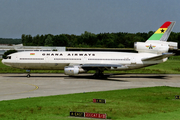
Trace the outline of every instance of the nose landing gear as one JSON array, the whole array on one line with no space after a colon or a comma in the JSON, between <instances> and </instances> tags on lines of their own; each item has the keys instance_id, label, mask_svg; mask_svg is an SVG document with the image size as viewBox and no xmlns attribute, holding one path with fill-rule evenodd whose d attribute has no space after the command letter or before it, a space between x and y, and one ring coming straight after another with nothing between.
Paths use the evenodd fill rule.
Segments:
<instances>
[{"instance_id":1,"label":"nose landing gear","mask_svg":"<svg viewBox=\"0 0 180 120\"><path fill-rule=\"evenodd\" d=\"M27 78L30 78L30 71L32 70L26 70L27 73L28 71Z\"/></svg>"}]
</instances>

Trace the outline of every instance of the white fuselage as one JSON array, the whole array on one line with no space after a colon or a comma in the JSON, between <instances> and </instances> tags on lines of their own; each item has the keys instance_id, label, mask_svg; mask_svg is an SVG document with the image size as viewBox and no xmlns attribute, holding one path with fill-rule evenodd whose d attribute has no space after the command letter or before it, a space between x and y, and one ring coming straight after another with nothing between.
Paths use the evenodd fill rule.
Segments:
<instances>
[{"instance_id":1,"label":"white fuselage","mask_svg":"<svg viewBox=\"0 0 180 120\"><path fill-rule=\"evenodd\" d=\"M136 53L116 52L98 52L94 51L86 52L75 51L77 52L65 51L67 52L56 51L44 52L46 51L36 52L33 51L29 52L20 52L9 55L11 57L7 59L3 59L2 62L4 64L12 67L30 70L37 69L42 70L59 70L64 69L65 66L78 66L84 64L115 64L122 65L122 67L108 69L111 70L125 70L139 68L146 66L157 64L163 62L167 60L167 58L161 59L163 60L151 61L144 61L140 60L143 58L147 58L157 56L157 54L149 53Z\"/></svg>"},{"instance_id":2,"label":"white fuselage","mask_svg":"<svg viewBox=\"0 0 180 120\"><path fill-rule=\"evenodd\" d=\"M126 70L139 68L156 64L166 61L168 57L173 55L175 54L170 53L166 53L170 50L176 50L178 47L177 42L167 42L167 40L170 34L175 23L174 21L167 21L145 42L136 42L134 45L135 50L139 52L138 53L116 52L96 52L98 51L84 52L75 51L73 52L67 51L63 52L59 51L43 52L45 51L35 52L34 51L28 52L20 52L8 55L7 58L2 60L2 63L12 67L30 70L36 69L49 70L59 70L64 69L65 74L68 75L76 75L80 73L86 72L89 70L96 70L96 72L95 76L102 76L103 71L106 70Z\"/></svg>"}]
</instances>

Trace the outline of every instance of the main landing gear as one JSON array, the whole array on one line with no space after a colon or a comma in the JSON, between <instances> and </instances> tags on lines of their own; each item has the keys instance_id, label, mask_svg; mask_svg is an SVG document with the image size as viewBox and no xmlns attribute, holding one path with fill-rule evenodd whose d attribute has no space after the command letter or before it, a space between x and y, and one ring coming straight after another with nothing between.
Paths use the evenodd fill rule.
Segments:
<instances>
[{"instance_id":1,"label":"main landing gear","mask_svg":"<svg viewBox=\"0 0 180 120\"><path fill-rule=\"evenodd\" d=\"M30 71L32 70L26 70L27 73L28 71L27 78L30 78Z\"/></svg>"},{"instance_id":2,"label":"main landing gear","mask_svg":"<svg viewBox=\"0 0 180 120\"><path fill-rule=\"evenodd\" d=\"M101 69L97 69L95 74L92 76L95 78L104 78L106 76L102 73L105 71Z\"/></svg>"}]
</instances>

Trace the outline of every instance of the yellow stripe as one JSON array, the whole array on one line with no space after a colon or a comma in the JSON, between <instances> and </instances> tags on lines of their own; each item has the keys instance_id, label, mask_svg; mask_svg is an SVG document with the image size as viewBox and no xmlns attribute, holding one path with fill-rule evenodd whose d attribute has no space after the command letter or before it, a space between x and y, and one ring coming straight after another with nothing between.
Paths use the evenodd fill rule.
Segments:
<instances>
[{"instance_id":1,"label":"yellow stripe","mask_svg":"<svg viewBox=\"0 0 180 120\"><path fill-rule=\"evenodd\" d=\"M168 29L166 28L160 28L154 33L166 33L164 32Z\"/></svg>"},{"instance_id":2,"label":"yellow stripe","mask_svg":"<svg viewBox=\"0 0 180 120\"><path fill-rule=\"evenodd\" d=\"M0 95L1 96L12 95L24 93L31 92L36 90L40 88L36 85L31 84L27 83L20 82L16 82L14 83L26 84L32 86L34 86L36 88L26 91L19 92L6 94ZM6 80L5 82L7 82ZM11 83L10 81L9 83Z\"/></svg>"}]
</instances>

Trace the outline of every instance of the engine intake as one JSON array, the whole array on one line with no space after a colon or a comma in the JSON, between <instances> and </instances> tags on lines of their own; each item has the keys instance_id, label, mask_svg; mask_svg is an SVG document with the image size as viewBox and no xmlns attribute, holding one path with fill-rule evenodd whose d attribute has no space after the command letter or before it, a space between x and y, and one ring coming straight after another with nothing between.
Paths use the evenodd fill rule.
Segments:
<instances>
[{"instance_id":1,"label":"engine intake","mask_svg":"<svg viewBox=\"0 0 180 120\"><path fill-rule=\"evenodd\" d=\"M87 71L78 66L66 66L64 69L65 76L66 75L79 75L77 74L82 73L87 72Z\"/></svg>"}]
</instances>

